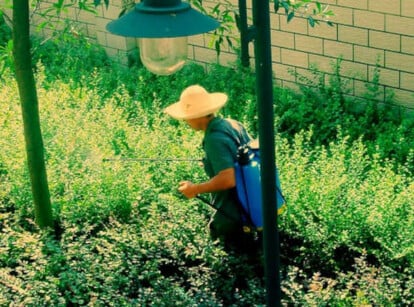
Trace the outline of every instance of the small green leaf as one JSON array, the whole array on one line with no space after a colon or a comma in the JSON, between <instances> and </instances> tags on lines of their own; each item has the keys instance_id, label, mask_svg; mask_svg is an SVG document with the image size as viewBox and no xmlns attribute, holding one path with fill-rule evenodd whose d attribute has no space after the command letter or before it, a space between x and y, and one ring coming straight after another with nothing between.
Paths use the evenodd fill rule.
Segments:
<instances>
[{"instance_id":1,"label":"small green leaf","mask_svg":"<svg viewBox=\"0 0 414 307\"><path fill-rule=\"evenodd\" d=\"M226 40L229 46L229 47L233 47L233 43L231 38L228 36L226 36Z\"/></svg>"},{"instance_id":2,"label":"small green leaf","mask_svg":"<svg viewBox=\"0 0 414 307\"><path fill-rule=\"evenodd\" d=\"M289 13L287 17L287 22L289 22L294 18L295 14L293 11Z\"/></svg>"},{"instance_id":3,"label":"small green leaf","mask_svg":"<svg viewBox=\"0 0 414 307\"><path fill-rule=\"evenodd\" d=\"M241 26L240 21L240 17L238 13L235 13L235 20L236 26L240 32Z\"/></svg>"},{"instance_id":4,"label":"small green leaf","mask_svg":"<svg viewBox=\"0 0 414 307\"><path fill-rule=\"evenodd\" d=\"M221 49L220 45L220 42L217 40L215 43L215 49L218 57L220 54Z\"/></svg>"},{"instance_id":5,"label":"small green leaf","mask_svg":"<svg viewBox=\"0 0 414 307\"><path fill-rule=\"evenodd\" d=\"M323 10L322 9L321 3L317 2L316 1L316 6L319 13Z\"/></svg>"},{"instance_id":6,"label":"small green leaf","mask_svg":"<svg viewBox=\"0 0 414 307\"><path fill-rule=\"evenodd\" d=\"M309 16L308 19L309 25L312 27L316 26L315 25L315 19L313 17Z\"/></svg>"},{"instance_id":7,"label":"small green leaf","mask_svg":"<svg viewBox=\"0 0 414 307\"><path fill-rule=\"evenodd\" d=\"M280 7L280 1L278 0L274 0L274 12L277 13Z\"/></svg>"},{"instance_id":8,"label":"small green leaf","mask_svg":"<svg viewBox=\"0 0 414 307\"><path fill-rule=\"evenodd\" d=\"M121 17L126 13L127 9L125 8L123 8L119 14L118 18Z\"/></svg>"},{"instance_id":9,"label":"small green leaf","mask_svg":"<svg viewBox=\"0 0 414 307\"><path fill-rule=\"evenodd\" d=\"M13 40L11 39L9 40L8 40L7 44L7 48L9 51L13 50Z\"/></svg>"},{"instance_id":10,"label":"small green leaf","mask_svg":"<svg viewBox=\"0 0 414 307\"><path fill-rule=\"evenodd\" d=\"M281 3L285 10L285 13L288 14L290 8L290 4L285 0L281 0L283 1Z\"/></svg>"}]
</instances>

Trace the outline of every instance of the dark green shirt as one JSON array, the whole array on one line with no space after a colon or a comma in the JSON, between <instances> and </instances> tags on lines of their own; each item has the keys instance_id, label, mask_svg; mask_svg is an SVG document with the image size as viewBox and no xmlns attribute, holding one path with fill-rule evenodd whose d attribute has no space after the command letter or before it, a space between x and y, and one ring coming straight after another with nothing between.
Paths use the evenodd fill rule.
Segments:
<instances>
[{"instance_id":1,"label":"dark green shirt","mask_svg":"<svg viewBox=\"0 0 414 307\"><path fill-rule=\"evenodd\" d=\"M234 120L215 117L210 122L205 132L203 143L203 148L205 153L204 166L207 175L211 178L217 175L220 171L234 167L237 155L237 148L242 144L248 143L251 139L244 127L238 122ZM226 212L226 215L234 216L235 219L240 220L240 213L237 204L236 191L234 187L233 189L213 193L213 200L214 206Z\"/></svg>"}]
</instances>

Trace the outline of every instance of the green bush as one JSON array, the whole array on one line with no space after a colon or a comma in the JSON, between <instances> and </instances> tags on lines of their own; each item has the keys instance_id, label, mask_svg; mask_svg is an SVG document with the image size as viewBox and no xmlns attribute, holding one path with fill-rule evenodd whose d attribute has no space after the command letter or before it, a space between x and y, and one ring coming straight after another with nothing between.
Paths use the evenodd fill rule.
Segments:
<instances>
[{"instance_id":1,"label":"green bush","mask_svg":"<svg viewBox=\"0 0 414 307\"><path fill-rule=\"evenodd\" d=\"M282 283L282 289L288 299L282 299L283 305L308 306L408 306L412 304L413 300L413 294L412 292L414 281L410 270L403 270L407 274L403 279L400 272L392 270L387 267L378 268L368 264L365 254L360 257L355 259L354 270L344 273L340 273L333 278L324 276L316 271L310 279L300 268L293 266L287 268L287 275L285 279Z\"/></svg>"},{"instance_id":2,"label":"green bush","mask_svg":"<svg viewBox=\"0 0 414 307\"><path fill-rule=\"evenodd\" d=\"M206 175L197 163L164 163L165 158L201 158L201 134L190 130L185 124L173 121L163 114L162 108L177 99L185 86L198 82L210 90L229 92L230 101L223 113L245 121L253 132L256 124L251 74L234 68L215 67L209 72L194 64L187 65L178 75L157 78L139 67L132 68L131 73L104 60L104 67L93 61L84 64L88 73L67 71L65 78L56 77L63 71L41 55L36 67L41 119L50 189L55 214L59 222L59 232L50 234L41 232L34 223L33 206L25 158L23 131L16 85L8 72L0 82L0 232L0 305L15 304L29 306L64 305L169 306L173 300L175 305L196 306L248 306L265 304L263 278L244 257L227 252L209 237L207 225L212 209L196 200L188 201L179 196L176 189L181 179L204 180ZM280 221L283 304L298 306L409 305L413 303L414 232L413 179L403 164L395 168L395 161L384 159L381 146L371 146L363 136L351 135L343 122L331 127L329 120L324 123L329 140L315 143L315 134L320 125L301 127L299 116L296 130L278 136L276 150L282 185L288 206ZM276 96L278 100L311 114L307 101L279 88ZM283 119L276 109L280 126L289 117L293 124L293 113ZM136 161L135 158L157 158L157 162ZM64 63L76 64L70 55L68 61L57 55ZM401 136L406 135L408 126L401 125ZM243 91L243 79L250 87ZM336 99L338 105L342 102L339 95Z\"/></svg>"},{"instance_id":3,"label":"green bush","mask_svg":"<svg viewBox=\"0 0 414 307\"><path fill-rule=\"evenodd\" d=\"M13 67L12 60L11 61L12 45L12 41L11 39L12 35L11 30L7 23L5 21L4 16L2 11L0 9L0 80L8 68Z\"/></svg>"},{"instance_id":4,"label":"green bush","mask_svg":"<svg viewBox=\"0 0 414 307\"><path fill-rule=\"evenodd\" d=\"M394 161L396 169L403 164L412 175L414 171L413 149L414 145L414 117L404 108L393 103L392 95L388 95L386 101L380 98L378 81L380 76L380 68L376 68L372 81L366 85L366 100L349 97L350 88L347 83L341 76L341 60L337 60L332 66L332 73L328 76L315 67L310 77L296 75L301 83L301 94L297 94L284 90L278 90L276 94L276 111L279 119L278 124L280 133L288 138L303 130L313 129L312 143L316 145L327 145L336 139L337 127L341 127L343 134L349 136L352 141L362 138L370 153L380 155L381 160L389 159Z\"/></svg>"},{"instance_id":5,"label":"green bush","mask_svg":"<svg viewBox=\"0 0 414 307\"><path fill-rule=\"evenodd\" d=\"M149 72L136 60L132 60L129 68L116 64L107 59L103 50L92 44L84 37L74 37L69 33L62 36L60 41L49 41L40 46L38 41L34 42L36 52L34 63L42 62L50 85L53 78L65 79L76 90L91 89L98 92L103 103L108 98L116 99L117 105L123 109L129 120L135 120L138 108L143 108L150 119L156 114L157 110L179 99L181 91L186 87L193 84L199 84L206 87L209 91L223 91L229 94L229 101L223 111L224 115L238 119L244 122L253 136L257 136L258 128L254 73L249 69L238 67L225 67L218 65L210 65L207 72L201 65L190 63L177 73L169 76L157 76ZM366 85L366 101L358 100L349 96L350 88L345 80L341 76L341 59L332 64L332 72L328 76L314 67L312 76L296 75L302 85L300 94L284 89L274 88L276 125L279 133L286 138L291 139L302 130L313 129L312 141L314 145L327 145L336 139L337 127L341 126L342 132L354 141L362 137L369 151L375 154L380 153L381 160L389 159L395 162L395 168L403 166L411 175L414 171L413 133L414 118L407 110L394 104L391 93L383 104L379 98L379 88L380 68L376 68L372 81ZM123 99L126 94L131 99Z\"/></svg>"},{"instance_id":6,"label":"green bush","mask_svg":"<svg viewBox=\"0 0 414 307\"><path fill-rule=\"evenodd\" d=\"M4 16L4 14L1 10L0 12L0 47L2 47L6 46L8 42L11 38L12 33L10 28L5 21Z\"/></svg>"},{"instance_id":7,"label":"green bush","mask_svg":"<svg viewBox=\"0 0 414 307\"><path fill-rule=\"evenodd\" d=\"M32 203L28 185L18 104L11 103L18 93L15 86L4 86L1 91L2 105L7 112L2 113L0 121L8 129L2 129L2 142L15 144L0 154L3 174L2 183L10 189L2 190L1 212L5 212L1 223L3 234L1 244L1 271L6 280L14 280L0 285L4 301L13 301L20 304L37 305L46 297L49 304L86 304L145 305L151 302L166 306L171 299L182 305L198 305L202 302L212 305L233 300L235 295L242 296L243 289L236 293L220 290L224 288L232 291L236 278L227 279L222 276L231 276L234 265L250 270L239 260L231 258L218 246L209 240L207 226L210 209L199 203L184 201L175 191L182 177L200 178L204 176L202 169L195 162L168 164L161 160L169 157L200 158L200 151L194 151L200 142L201 135L192 135L184 125L168 125L169 120L159 108L150 128L145 112L139 110L134 124L126 121L123 110L116 107L116 98L108 99L104 104L94 91L75 91L66 83L55 81L53 88L39 87L39 98L50 188L55 211L59 215L61 231L58 242L52 237L46 237L40 247L32 243L43 238L33 223ZM123 158L160 158L155 163L128 161ZM27 264L24 260L28 251L33 252L34 261ZM33 236L28 247L24 239L20 242L19 237ZM48 82L39 75L38 83ZM47 288L47 282L53 282L55 287ZM34 288L26 290L31 280ZM217 297L214 292L220 292L222 296ZM105 163L104 158L114 158Z\"/></svg>"},{"instance_id":8,"label":"green bush","mask_svg":"<svg viewBox=\"0 0 414 307\"><path fill-rule=\"evenodd\" d=\"M279 166L281 170L281 177L288 202L288 214L283 215L281 225L287 236L302 241L304 246L294 246L299 249L291 252L298 256L293 262L300 261L303 269L308 264L310 269L317 264L325 270L332 271L347 268L355 256L365 253L370 260L380 264L396 268L406 265L414 266L413 246L414 242L410 234L414 229L414 206L411 198L414 192L413 179L393 172L391 163L383 165L376 156L372 161L367 154L367 150L361 140L349 144L348 138L338 135L338 143L331 143L328 151L326 147L310 148L311 133L305 134L298 134L292 146L285 142L279 151ZM312 258L316 263L309 263L309 259L300 258L309 256L308 252L301 255L305 246L316 253Z\"/></svg>"}]
</instances>

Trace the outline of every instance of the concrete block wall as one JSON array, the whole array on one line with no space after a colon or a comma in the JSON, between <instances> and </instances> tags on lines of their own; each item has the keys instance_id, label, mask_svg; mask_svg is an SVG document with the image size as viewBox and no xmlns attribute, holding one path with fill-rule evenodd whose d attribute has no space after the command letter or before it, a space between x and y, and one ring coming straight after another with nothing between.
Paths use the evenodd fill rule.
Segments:
<instances>
[{"instance_id":1,"label":"concrete block wall","mask_svg":"<svg viewBox=\"0 0 414 307\"><path fill-rule=\"evenodd\" d=\"M97 9L97 14L94 18L95 23L96 27L96 34L97 42L102 46L103 46L109 56L116 58L124 64L128 63L128 57L130 53L137 50L137 40L134 38L127 38L111 34L106 30L106 26L109 22L118 18L123 8L123 4L129 1L121 0L110 0L110 4L107 8L105 5L100 5Z\"/></svg>"},{"instance_id":2,"label":"concrete block wall","mask_svg":"<svg viewBox=\"0 0 414 307\"><path fill-rule=\"evenodd\" d=\"M62 31L63 27L67 27L65 20L69 20L69 31L75 35L80 32L93 41L98 43L103 46L109 56L116 58L122 63L127 64L128 60L128 55L133 51L137 49L136 39L130 38L126 38L114 35L106 31L106 25L111 21L119 17L121 11L124 3L130 2L132 0L111 0L108 8L104 4L94 7L90 1L91 9L96 11L96 13L84 10L80 10L76 3L68 6L66 9L62 10L61 15L58 17L55 9L51 9L56 0L43 0L38 2L36 8L33 8L34 13L31 20L32 28L32 32L47 37L53 35L53 31ZM53 26L48 26L40 28L37 26L48 20L53 20Z\"/></svg>"},{"instance_id":3,"label":"concrete block wall","mask_svg":"<svg viewBox=\"0 0 414 307\"><path fill-rule=\"evenodd\" d=\"M366 91L365 84L372 81L376 70L379 69L379 83L380 87L378 100L384 101L391 90L394 94L395 100L400 104L410 108L414 108L414 0L325 0L321 3L327 4L336 15L330 19L335 25L331 27L323 23L314 27L310 26L305 18L295 17L289 24L282 10L277 14L271 12L271 32L273 71L277 84L285 87L296 88L301 81L297 74L310 77L312 66L328 75L333 72L332 65L341 58L341 76L348 82L354 96L363 96ZM195 53L189 55L193 60L203 62L205 58L204 54L199 55ZM205 47L201 42L193 42L195 50ZM251 5L247 5L251 11Z\"/></svg>"},{"instance_id":4,"label":"concrete block wall","mask_svg":"<svg viewBox=\"0 0 414 307\"><path fill-rule=\"evenodd\" d=\"M296 17L288 24L282 9L277 13L271 13L271 31L273 69L276 83L281 86L295 88L301 81L296 74L311 76L311 67L315 66L328 75L333 72L332 65L338 58L342 58L341 75L349 84L352 90L352 95L358 96L363 95L365 84L373 79L376 66L380 69L380 100L385 100L387 93L391 90L400 104L414 109L414 0L321 0L323 4L328 4L336 16L330 19L334 24L333 28L323 23L312 28L304 18ZM136 40L112 35L105 30L106 24L119 16L124 0L111 0L108 9L103 5L97 8L97 15L81 11L76 8L68 8L65 16L72 19L79 29L103 46L109 55L118 58L123 62L127 62L127 55L136 49ZM229 46L222 46L219 58L211 45L212 33L189 37L189 59L204 64L217 62L224 65L234 63L238 57ZM56 0L45 0L40 3L39 11L46 9ZM205 0L204 5L211 6L217 4L217 1ZM39 13L33 21L34 25L42 21ZM248 14L251 16L251 0L247 0ZM231 35L238 39L236 27L234 26ZM230 0L236 8L237 0ZM250 46L250 53L253 57L253 46ZM269 2L271 12L273 5ZM50 31L43 28L44 32Z\"/></svg>"}]
</instances>

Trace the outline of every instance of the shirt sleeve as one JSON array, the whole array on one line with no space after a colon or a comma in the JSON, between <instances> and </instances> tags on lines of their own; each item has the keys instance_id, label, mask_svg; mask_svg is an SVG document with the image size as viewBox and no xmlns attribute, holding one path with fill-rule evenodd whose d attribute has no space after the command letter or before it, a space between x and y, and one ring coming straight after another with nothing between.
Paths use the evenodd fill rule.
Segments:
<instances>
[{"instance_id":1,"label":"shirt sleeve","mask_svg":"<svg viewBox=\"0 0 414 307\"><path fill-rule=\"evenodd\" d=\"M236 145L228 138L215 133L213 133L205 140L204 147L206 157L210 163L215 176L222 170L234 167L235 157L236 159Z\"/></svg>"}]
</instances>

